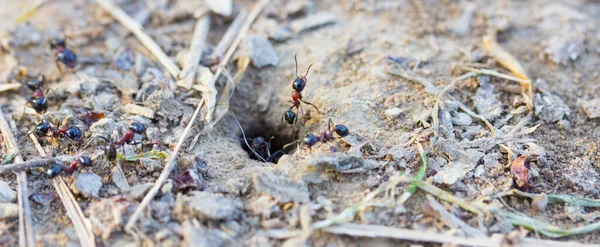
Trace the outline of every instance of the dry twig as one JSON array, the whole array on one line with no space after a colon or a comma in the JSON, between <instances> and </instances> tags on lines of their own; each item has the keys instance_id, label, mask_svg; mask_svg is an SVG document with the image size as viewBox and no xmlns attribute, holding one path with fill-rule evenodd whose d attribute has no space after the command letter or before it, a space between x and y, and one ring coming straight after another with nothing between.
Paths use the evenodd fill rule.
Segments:
<instances>
[{"instance_id":1,"label":"dry twig","mask_svg":"<svg viewBox=\"0 0 600 247\"><path fill-rule=\"evenodd\" d=\"M143 27L133 19L118 6L114 4L111 0L96 0L97 3L102 7L116 19L124 26L132 32L140 41L158 60L169 72L173 78L177 78L181 71L174 63L164 52L152 38L143 31Z\"/></svg>"},{"instance_id":2,"label":"dry twig","mask_svg":"<svg viewBox=\"0 0 600 247\"><path fill-rule=\"evenodd\" d=\"M51 182L63 204L69 218L72 222L82 246L95 246L95 238L92 229L91 223L84 215L76 200L62 177L60 176L52 179ZM42 157L47 157L47 155L41 146L35 135L30 135L31 140Z\"/></svg>"},{"instance_id":3,"label":"dry twig","mask_svg":"<svg viewBox=\"0 0 600 247\"><path fill-rule=\"evenodd\" d=\"M135 211L131 216L124 229L128 232L132 232L132 228L142 212L156 195L164 182L166 181L170 173L175 166L178 152L180 151L186 138L196 119L202 107L205 103L204 98L199 104L191 118L188 124L184 130L167 164L164 168L159 177L156 181L154 185L142 201Z\"/></svg>"},{"instance_id":4,"label":"dry twig","mask_svg":"<svg viewBox=\"0 0 600 247\"><path fill-rule=\"evenodd\" d=\"M27 188L27 176L25 172L19 172L16 174L18 187L17 190L18 194L19 218L19 246L35 246L35 238L33 230L32 215L28 197L29 196ZM1 109L0 112L0 132L2 132L7 148L16 148L15 138ZM23 162L23 158L19 151L15 158L15 162Z\"/></svg>"},{"instance_id":5,"label":"dry twig","mask_svg":"<svg viewBox=\"0 0 600 247\"><path fill-rule=\"evenodd\" d=\"M210 27L210 15L207 14L200 18L197 22L194 30L193 37L191 42L189 51L186 55L184 61L183 68L181 72L178 77L177 86L183 87L189 89L192 87L193 83L200 60L202 56L205 45L206 39L208 35Z\"/></svg>"}]
</instances>

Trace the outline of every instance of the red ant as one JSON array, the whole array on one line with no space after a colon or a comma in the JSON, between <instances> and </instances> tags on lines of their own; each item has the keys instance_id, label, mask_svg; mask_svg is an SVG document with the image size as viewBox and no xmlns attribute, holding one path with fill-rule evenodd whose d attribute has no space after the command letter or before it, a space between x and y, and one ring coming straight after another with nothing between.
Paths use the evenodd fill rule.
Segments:
<instances>
[{"instance_id":1,"label":"red ant","mask_svg":"<svg viewBox=\"0 0 600 247\"><path fill-rule=\"evenodd\" d=\"M77 57L75 53L71 50L66 47L66 41L63 39L58 38L54 38L49 41L50 45L50 48L54 51L56 56L57 56L56 60L56 64L59 69L60 70L61 70L59 65L58 63L59 61L63 63L66 67L73 69L77 64Z\"/></svg>"},{"instance_id":2,"label":"red ant","mask_svg":"<svg viewBox=\"0 0 600 247\"><path fill-rule=\"evenodd\" d=\"M134 139L135 134L146 134L145 131L146 130L145 126L137 122L134 122L128 126L128 130L123 134L123 136L116 141L111 141L110 139L103 136L96 136L109 143L105 148L105 157L110 161L115 160L117 156L117 149L120 145L123 149L123 154L125 151L124 145L127 144L131 145L146 144L157 144L156 141L149 143L143 143L138 141Z\"/></svg>"},{"instance_id":3,"label":"red ant","mask_svg":"<svg viewBox=\"0 0 600 247\"><path fill-rule=\"evenodd\" d=\"M28 136L33 133L37 138L48 137L52 137L56 138L61 137L65 137L73 142L80 142L83 137L83 133L78 127L74 126L68 127L65 125L58 127L52 126L47 120L43 119L41 123L37 124L35 130L32 131L26 134L19 142L20 143Z\"/></svg>"},{"instance_id":4,"label":"red ant","mask_svg":"<svg viewBox=\"0 0 600 247\"><path fill-rule=\"evenodd\" d=\"M71 173L79 167L77 166L91 167L93 164L91 159L87 156L81 155L83 156L80 156L72 162L69 166L65 166L57 163L46 171L46 173L49 178L53 178L60 174L62 172L69 174Z\"/></svg>"},{"instance_id":5,"label":"red ant","mask_svg":"<svg viewBox=\"0 0 600 247\"><path fill-rule=\"evenodd\" d=\"M313 104L309 102L303 100L302 92L306 85L307 81L307 77L309 71L313 64L310 64L304 76L299 76L297 72L298 68L297 55L295 55L296 69L296 75L297 77L292 84L292 88L295 90L292 93L292 101L293 105L289 109L283 113L282 118L286 122L291 125L295 124L297 122L298 110L304 115L303 108L302 110L301 102L312 106L320 113L319 109ZM296 114L291 110L295 107L296 109Z\"/></svg>"},{"instance_id":6,"label":"red ant","mask_svg":"<svg viewBox=\"0 0 600 247\"><path fill-rule=\"evenodd\" d=\"M333 123L330 118L328 121L328 128L324 130L315 136L315 135L311 133L307 133L303 141L304 145L306 145L311 151L313 146L318 142L322 142L325 143L336 139L333 134L335 132L340 138L346 136L350 133L348 128L344 125L340 124L337 124L332 128ZM298 140L284 146L284 148L295 143L301 142Z\"/></svg>"}]
</instances>

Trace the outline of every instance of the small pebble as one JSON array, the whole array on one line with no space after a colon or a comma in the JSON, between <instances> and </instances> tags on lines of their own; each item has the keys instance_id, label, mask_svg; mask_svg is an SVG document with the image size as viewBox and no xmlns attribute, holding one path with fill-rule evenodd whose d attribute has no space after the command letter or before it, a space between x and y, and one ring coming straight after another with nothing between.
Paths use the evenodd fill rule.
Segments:
<instances>
[{"instance_id":1,"label":"small pebble","mask_svg":"<svg viewBox=\"0 0 600 247\"><path fill-rule=\"evenodd\" d=\"M385 113L389 118L394 119L400 116L404 111L405 110L395 107L394 107L386 110Z\"/></svg>"},{"instance_id":2,"label":"small pebble","mask_svg":"<svg viewBox=\"0 0 600 247\"><path fill-rule=\"evenodd\" d=\"M17 195L17 193L5 182L0 180L0 202L6 203L7 202L11 202L15 200Z\"/></svg>"}]
</instances>

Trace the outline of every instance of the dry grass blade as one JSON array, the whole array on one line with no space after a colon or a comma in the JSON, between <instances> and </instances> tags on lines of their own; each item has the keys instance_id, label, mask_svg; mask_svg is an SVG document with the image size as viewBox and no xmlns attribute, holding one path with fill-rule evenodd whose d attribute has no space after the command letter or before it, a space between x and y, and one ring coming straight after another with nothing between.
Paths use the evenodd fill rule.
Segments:
<instances>
[{"instance_id":1,"label":"dry grass blade","mask_svg":"<svg viewBox=\"0 0 600 247\"><path fill-rule=\"evenodd\" d=\"M483 37L483 46L489 53L493 57L503 66L512 72L514 75L524 80L520 82L527 105L529 109L533 109L533 93L532 84L530 78L527 76L525 71L519 61L513 56L508 52L501 47L497 42L496 37L496 32L494 31L489 33Z\"/></svg>"},{"instance_id":2,"label":"dry grass blade","mask_svg":"<svg viewBox=\"0 0 600 247\"><path fill-rule=\"evenodd\" d=\"M466 223L458 217L446 210L446 208L442 205L431 195L427 195L426 197L428 201L430 208L435 211L440 219L448 226L453 229L458 228L465 232L466 236L486 236L485 229L478 229L471 226Z\"/></svg>"},{"instance_id":3,"label":"dry grass blade","mask_svg":"<svg viewBox=\"0 0 600 247\"><path fill-rule=\"evenodd\" d=\"M476 237L468 238L455 236L451 236L444 234L397 228L375 225L343 224L325 228L324 231L334 234L340 234L363 237L372 237L370 238L380 237L404 240L413 241L435 243L454 245L491 247L504 246L505 242L505 237L501 234L495 234L490 237ZM532 247L536 246L555 247L578 247L580 246L587 247L596 245L588 245L572 242L568 242L544 240L529 238L523 238L513 245L509 246L518 247Z\"/></svg>"},{"instance_id":4,"label":"dry grass blade","mask_svg":"<svg viewBox=\"0 0 600 247\"><path fill-rule=\"evenodd\" d=\"M425 177L425 173L427 169L428 164L427 159L427 157L422 146L419 142L416 143L422 162L422 166L417 174L415 178L415 181L419 181L423 179ZM402 204L412 196L412 194L416 191L417 187L414 181L409 186L404 193L400 196L398 200L398 204Z\"/></svg>"},{"instance_id":5,"label":"dry grass blade","mask_svg":"<svg viewBox=\"0 0 600 247\"><path fill-rule=\"evenodd\" d=\"M154 41L151 37L144 32L142 26L133 19L123 11L120 7L116 5L110 0L96 0L97 3L102 7L116 19L124 26L132 32L140 41L158 60L169 72L173 78L177 78L181 71L174 63Z\"/></svg>"},{"instance_id":6,"label":"dry grass blade","mask_svg":"<svg viewBox=\"0 0 600 247\"><path fill-rule=\"evenodd\" d=\"M95 242L95 238L91 230L91 225L90 221L86 218L73 195L67 185L63 178L59 176L60 177L53 178L51 182L63 204L69 218L73 224L79 239L82 246L96 246ZM41 156L47 157L47 155L39 143L37 139L34 135L30 135L31 140Z\"/></svg>"},{"instance_id":7,"label":"dry grass blade","mask_svg":"<svg viewBox=\"0 0 600 247\"><path fill-rule=\"evenodd\" d=\"M247 16L248 15L246 10L241 10L231 24L217 45L214 50L214 53L219 56L222 56L226 51L227 47L229 47L235 38L237 33L239 33L239 31L244 23L244 19L245 21Z\"/></svg>"},{"instance_id":8,"label":"dry grass blade","mask_svg":"<svg viewBox=\"0 0 600 247\"><path fill-rule=\"evenodd\" d=\"M245 37L247 32L254 21L258 15L264 8L269 2L269 0L260 0L253 8L248 17L243 24L240 29L236 37L227 51L222 60L215 74L207 85L214 85L219 77L222 73L224 68L231 58L238 46ZM211 122L213 117L214 105L207 104L208 110L206 118L205 118L207 122ZM216 104L216 99L213 103Z\"/></svg>"},{"instance_id":9,"label":"dry grass blade","mask_svg":"<svg viewBox=\"0 0 600 247\"><path fill-rule=\"evenodd\" d=\"M185 56L183 67L181 72L178 77L177 86L183 87L189 89L192 87L196 72L205 47L205 43L210 29L210 15L205 15L198 20L195 27L192 40L190 46L190 50Z\"/></svg>"},{"instance_id":10,"label":"dry grass blade","mask_svg":"<svg viewBox=\"0 0 600 247\"><path fill-rule=\"evenodd\" d=\"M46 3L49 1L47 0L39 0L34 3L16 19L16 23L19 24L24 22L28 20L31 16L35 15L40 8Z\"/></svg>"},{"instance_id":11,"label":"dry grass blade","mask_svg":"<svg viewBox=\"0 0 600 247\"><path fill-rule=\"evenodd\" d=\"M33 230L32 215L31 208L29 203L27 185L27 174L23 171L16 174L18 186L17 190L18 194L19 218L19 246L35 246L35 238ZM16 146L15 138L1 109L0 111L0 131L2 132L7 148L15 148ZM22 156L19 151L15 158L15 162L23 162Z\"/></svg>"},{"instance_id":12,"label":"dry grass blade","mask_svg":"<svg viewBox=\"0 0 600 247\"><path fill-rule=\"evenodd\" d=\"M133 232L132 228L142 212L156 195L164 182L166 181L170 173L174 167L176 163L177 154L181 149L186 138L196 119L199 114L202 107L205 103L205 100L202 100L199 104L191 118L188 124L184 130L167 164L164 168L159 177L151 189L131 216L124 229L129 232Z\"/></svg>"}]
</instances>

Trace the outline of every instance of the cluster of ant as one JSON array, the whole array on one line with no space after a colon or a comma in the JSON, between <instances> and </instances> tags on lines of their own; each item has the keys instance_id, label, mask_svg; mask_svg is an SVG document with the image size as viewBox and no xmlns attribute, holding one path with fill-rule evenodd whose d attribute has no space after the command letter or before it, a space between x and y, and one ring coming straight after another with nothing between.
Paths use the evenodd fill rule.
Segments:
<instances>
[{"instance_id":1,"label":"cluster of ant","mask_svg":"<svg viewBox=\"0 0 600 247\"><path fill-rule=\"evenodd\" d=\"M317 106L310 102L305 101L303 98L302 93L307 83L307 76L313 64L310 64L304 76L298 75L298 67L297 56L295 56L296 74L296 79L293 81L292 86L293 90L291 95L292 97L291 105L282 115L282 120L293 126L297 124L300 112L304 117L304 112L302 107L302 103L312 106L319 114L320 112ZM333 141L335 140L334 133L343 138L349 134L349 130L345 125L341 124L334 125L330 118L328 121L328 127L316 135L312 133L307 133L303 140L297 140L284 146L283 149L289 146L297 143L301 143L311 150L314 145L320 142L324 143ZM263 137L257 137L252 140L252 144L248 146L253 152L255 157L266 162L275 162L276 158L284 153L284 150L279 150L271 154L270 152L271 146L270 141L266 141ZM294 112L294 107L297 112Z\"/></svg>"},{"instance_id":2,"label":"cluster of ant","mask_svg":"<svg viewBox=\"0 0 600 247\"><path fill-rule=\"evenodd\" d=\"M36 125L35 129L27 133L18 143L19 144L25 139L32 134L39 139L48 137L57 139L62 138L67 140L73 144L81 143L84 136L82 130L76 126L70 126L64 125L60 126L54 125L42 117L42 121ZM110 161L116 160L117 155L117 148L122 146L124 151L124 144L135 145L144 144L134 139L135 134L145 134L145 126L139 123L135 122L128 126L128 130L117 141L112 141L108 138L101 136L97 136L109 143L104 150L105 158ZM28 76L23 71L21 76L26 78L23 82L26 86L34 92L34 96L28 100L27 105L34 109L39 114L44 114L48 108L48 101L44 93L43 86L45 83L45 76L39 75L34 77ZM50 42L50 47L54 52L56 56L56 65L61 71L59 62L63 64L68 68L72 69L77 66L77 57L75 53L66 47L66 42L62 39L52 39ZM55 177L63 172L69 174L76 170L80 166L92 167L92 161L88 156L82 155L76 158L71 164L67 166L57 163L47 170L46 174L51 178ZM86 115L86 122L94 122L104 117L103 113L88 112Z\"/></svg>"}]
</instances>

